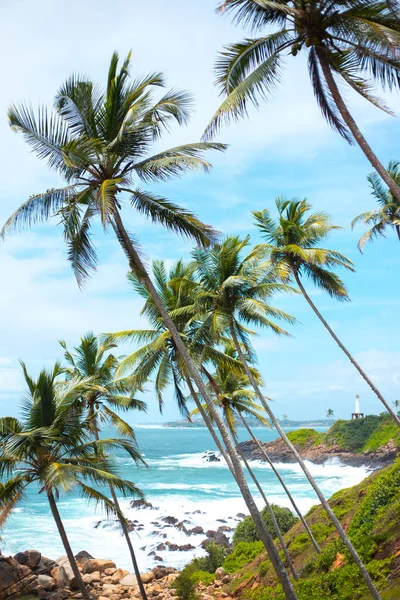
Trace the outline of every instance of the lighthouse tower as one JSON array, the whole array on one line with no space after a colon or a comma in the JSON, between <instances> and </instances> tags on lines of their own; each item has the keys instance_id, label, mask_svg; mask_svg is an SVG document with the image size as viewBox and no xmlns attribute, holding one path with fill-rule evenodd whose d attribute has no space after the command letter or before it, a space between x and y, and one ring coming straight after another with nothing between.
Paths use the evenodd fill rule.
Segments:
<instances>
[{"instance_id":1,"label":"lighthouse tower","mask_svg":"<svg viewBox=\"0 0 400 600\"><path fill-rule=\"evenodd\" d=\"M359 395L356 395L355 398L355 411L356 412L352 413L352 419L357 419L364 418L364 414L360 412L360 400Z\"/></svg>"}]
</instances>

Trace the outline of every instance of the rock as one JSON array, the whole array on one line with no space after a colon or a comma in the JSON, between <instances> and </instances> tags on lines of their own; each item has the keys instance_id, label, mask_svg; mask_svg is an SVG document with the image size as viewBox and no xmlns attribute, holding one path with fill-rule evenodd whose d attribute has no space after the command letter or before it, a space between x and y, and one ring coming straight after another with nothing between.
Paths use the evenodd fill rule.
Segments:
<instances>
[{"instance_id":1,"label":"rock","mask_svg":"<svg viewBox=\"0 0 400 600\"><path fill-rule=\"evenodd\" d=\"M17 597L34 592L37 590L39 584L38 581L38 577L25 565L20 565L17 560L11 557L5 557L0 554L0 600L5 600L16 595Z\"/></svg>"},{"instance_id":2,"label":"rock","mask_svg":"<svg viewBox=\"0 0 400 600\"><path fill-rule=\"evenodd\" d=\"M104 570L104 574L107 576L111 576L114 575L117 570L116 568L112 567Z\"/></svg>"},{"instance_id":3,"label":"rock","mask_svg":"<svg viewBox=\"0 0 400 600\"><path fill-rule=\"evenodd\" d=\"M136 576L132 574L129 573L122 578L120 580L120 585L132 587L130 586L136 586L138 585Z\"/></svg>"},{"instance_id":4,"label":"rock","mask_svg":"<svg viewBox=\"0 0 400 600\"><path fill-rule=\"evenodd\" d=\"M217 522L226 523L228 522L224 519L216 519Z\"/></svg>"},{"instance_id":5,"label":"rock","mask_svg":"<svg viewBox=\"0 0 400 600\"><path fill-rule=\"evenodd\" d=\"M224 568L222 567L218 567L215 572L215 576L216 580L221 580L226 574L226 572Z\"/></svg>"},{"instance_id":6,"label":"rock","mask_svg":"<svg viewBox=\"0 0 400 600\"><path fill-rule=\"evenodd\" d=\"M107 597L103 596L98 596L97 600L109 600Z\"/></svg>"},{"instance_id":7,"label":"rock","mask_svg":"<svg viewBox=\"0 0 400 600\"><path fill-rule=\"evenodd\" d=\"M14 558L20 565L26 565L29 569L33 570L39 565L41 558L41 554L39 551L32 549L20 552L15 555Z\"/></svg>"},{"instance_id":8,"label":"rock","mask_svg":"<svg viewBox=\"0 0 400 600\"><path fill-rule=\"evenodd\" d=\"M80 564L84 564L89 560L95 559L94 558L91 554L84 550L83 550L76 554L75 557L76 561Z\"/></svg>"},{"instance_id":9,"label":"rock","mask_svg":"<svg viewBox=\"0 0 400 600\"><path fill-rule=\"evenodd\" d=\"M178 544L172 543L168 541L167 540L166 545L170 551L177 551L179 548Z\"/></svg>"},{"instance_id":10,"label":"rock","mask_svg":"<svg viewBox=\"0 0 400 600\"><path fill-rule=\"evenodd\" d=\"M163 558L160 556L156 555L154 558L154 560L159 562L163 562Z\"/></svg>"},{"instance_id":11,"label":"rock","mask_svg":"<svg viewBox=\"0 0 400 600\"><path fill-rule=\"evenodd\" d=\"M226 584L230 582L230 576L227 574L225 575L221 578L221 583L225 585Z\"/></svg>"},{"instance_id":12,"label":"rock","mask_svg":"<svg viewBox=\"0 0 400 600\"><path fill-rule=\"evenodd\" d=\"M173 574L177 571L172 567L158 566L154 568L153 567L152 571L156 579L161 579L167 576L168 575Z\"/></svg>"},{"instance_id":13,"label":"rock","mask_svg":"<svg viewBox=\"0 0 400 600\"><path fill-rule=\"evenodd\" d=\"M37 575L42 574L50 576L51 571L56 565L55 561L46 557L42 556L38 565L35 569L35 572Z\"/></svg>"},{"instance_id":14,"label":"rock","mask_svg":"<svg viewBox=\"0 0 400 600\"><path fill-rule=\"evenodd\" d=\"M196 526L190 530L189 531L188 533L191 535L194 534L204 534L204 529L200 526Z\"/></svg>"},{"instance_id":15,"label":"rock","mask_svg":"<svg viewBox=\"0 0 400 600\"><path fill-rule=\"evenodd\" d=\"M162 519L161 520L169 525L175 525L180 521L176 518L171 516L165 516L167 517L162 517Z\"/></svg>"},{"instance_id":16,"label":"rock","mask_svg":"<svg viewBox=\"0 0 400 600\"><path fill-rule=\"evenodd\" d=\"M212 541L219 545L224 546L228 548L230 548L230 542L228 538L224 533L220 531L208 530L206 533L207 538L201 542L201 547L206 548L209 542Z\"/></svg>"},{"instance_id":17,"label":"rock","mask_svg":"<svg viewBox=\"0 0 400 600\"><path fill-rule=\"evenodd\" d=\"M38 584L46 591L52 591L57 588L55 579L50 576L42 574L38 575Z\"/></svg>"},{"instance_id":18,"label":"rock","mask_svg":"<svg viewBox=\"0 0 400 600\"><path fill-rule=\"evenodd\" d=\"M233 530L233 528L229 526L223 525L224 526L219 526L217 531L220 532L232 532Z\"/></svg>"},{"instance_id":19,"label":"rock","mask_svg":"<svg viewBox=\"0 0 400 600\"><path fill-rule=\"evenodd\" d=\"M155 576L153 572L151 571L141 575L141 579L143 583L147 584L150 583L155 580Z\"/></svg>"},{"instance_id":20,"label":"rock","mask_svg":"<svg viewBox=\"0 0 400 600\"><path fill-rule=\"evenodd\" d=\"M241 519L243 519L247 516L243 513L238 513L236 516Z\"/></svg>"},{"instance_id":21,"label":"rock","mask_svg":"<svg viewBox=\"0 0 400 600\"><path fill-rule=\"evenodd\" d=\"M86 575L86 573L92 573L98 571L103 574L105 570L109 568L117 568L114 562L110 560L104 559L88 559L83 565L83 571Z\"/></svg>"},{"instance_id":22,"label":"rock","mask_svg":"<svg viewBox=\"0 0 400 600\"><path fill-rule=\"evenodd\" d=\"M190 544L183 544L185 545L180 545L178 548L179 551L187 551L191 550L195 548L196 547Z\"/></svg>"},{"instance_id":23,"label":"rock","mask_svg":"<svg viewBox=\"0 0 400 600\"><path fill-rule=\"evenodd\" d=\"M57 562L59 566L57 566L51 571L51 575L55 580L58 588L70 587L72 589L78 589L77 582L71 566L67 558L60 566L59 559L58 558Z\"/></svg>"},{"instance_id":24,"label":"rock","mask_svg":"<svg viewBox=\"0 0 400 600\"><path fill-rule=\"evenodd\" d=\"M83 575L83 580L85 584L90 584L101 581L101 575L99 571L95 571L95 572L88 574Z\"/></svg>"},{"instance_id":25,"label":"rock","mask_svg":"<svg viewBox=\"0 0 400 600\"><path fill-rule=\"evenodd\" d=\"M137 500L131 501L130 505L131 505L132 508L140 509L144 509L148 508L150 509L154 509L153 505L149 502L143 499L139 499Z\"/></svg>"},{"instance_id":26,"label":"rock","mask_svg":"<svg viewBox=\"0 0 400 600\"><path fill-rule=\"evenodd\" d=\"M155 548L155 550L160 551L165 551L167 547L166 544L162 543L158 544Z\"/></svg>"},{"instance_id":27,"label":"rock","mask_svg":"<svg viewBox=\"0 0 400 600\"><path fill-rule=\"evenodd\" d=\"M203 455L203 459L207 462L221 462L221 459L217 456L215 452L209 451Z\"/></svg>"}]
</instances>

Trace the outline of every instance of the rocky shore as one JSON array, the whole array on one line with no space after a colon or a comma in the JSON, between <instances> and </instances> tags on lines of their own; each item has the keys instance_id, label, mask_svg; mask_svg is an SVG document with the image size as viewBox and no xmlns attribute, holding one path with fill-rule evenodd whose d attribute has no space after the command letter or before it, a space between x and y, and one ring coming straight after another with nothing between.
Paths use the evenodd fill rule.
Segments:
<instances>
[{"instance_id":1,"label":"rocky shore","mask_svg":"<svg viewBox=\"0 0 400 600\"><path fill-rule=\"evenodd\" d=\"M44 557L38 550L27 550L12 557L7 557L0 554L0 600L17 600L25 596L36 597L41 600L65 600L81 598L71 566L66 555L54 560ZM130 600L141 599L136 577L128 571L118 568L113 561L105 559L95 559L85 551L81 551L75 557L84 582L94 600ZM141 576L148 598L160 600L177 600L174 584L178 574L174 568L159 565ZM199 600L223 599L230 600L229 596L222 588L230 582L230 576L220 567L216 573L215 581L207 586L199 582L197 589Z\"/></svg>"},{"instance_id":2,"label":"rocky shore","mask_svg":"<svg viewBox=\"0 0 400 600\"><path fill-rule=\"evenodd\" d=\"M357 453L351 452L337 445L327 445L323 443L315 444L312 440L302 446L294 444L303 458L317 464L322 464L333 459L338 459L342 463L347 465L356 467L365 466L371 469L377 469L392 464L398 455L399 448L392 440L375 451ZM265 443L260 442L262 446L268 454L272 461L276 463L296 463L294 457L281 438L279 438L271 442ZM256 443L252 439L239 444L243 453L248 460L253 460L266 461L265 456Z\"/></svg>"}]
</instances>

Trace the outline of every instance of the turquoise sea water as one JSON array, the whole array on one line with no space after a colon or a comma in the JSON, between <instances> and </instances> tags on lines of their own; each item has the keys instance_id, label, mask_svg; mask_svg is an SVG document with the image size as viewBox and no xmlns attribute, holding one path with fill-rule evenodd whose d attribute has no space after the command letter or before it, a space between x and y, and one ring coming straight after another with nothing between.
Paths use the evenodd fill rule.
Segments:
<instances>
[{"instance_id":1,"label":"turquoise sea water","mask_svg":"<svg viewBox=\"0 0 400 600\"><path fill-rule=\"evenodd\" d=\"M202 553L198 546L204 538L202 534L188 537L182 532L162 522L162 517L171 516L189 521L185 526L189 528L199 525L206 529L217 529L222 519L233 528L238 520L237 513L248 513L232 476L223 462L206 462L203 452L216 449L207 430L202 428L172 429L149 425L135 427L139 446L149 467L136 467L126 455L119 453L116 458L122 476L135 482L156 509L133 510L126 499L122 503L131 520L136 520L143 526L139 532L131 534L143 570L153 567L156 559L149 555L160 542L170 541L179 544L189 543L196 548L188 552L172 551L156 551L166 564L178 567L189 561L191 557ZM116 524L105 520L104 515L73 492L60 498L59 508L74 551L86 550L97 557L113 559L120 567L131 568L123 539ZM53 559L64 553L45 497L32 488L26 499L10 518L1 534L1 551L12 554L28 548L36 548ZM309 466L326 496L360 481L367 475L364 468L345 467L337 463ZM303 511L317 503L314 493L297 465L282 464L277 466ZM270 500L281 505L290 506L268 465L256 462L252 465ZM261 428L256 430L257 437L265 442L277 438L276 432ZM247 432L239 429L239 440L249 439ZM255 486L251 483L250 488L256 493Z\"/></svg>"}]
</instances>

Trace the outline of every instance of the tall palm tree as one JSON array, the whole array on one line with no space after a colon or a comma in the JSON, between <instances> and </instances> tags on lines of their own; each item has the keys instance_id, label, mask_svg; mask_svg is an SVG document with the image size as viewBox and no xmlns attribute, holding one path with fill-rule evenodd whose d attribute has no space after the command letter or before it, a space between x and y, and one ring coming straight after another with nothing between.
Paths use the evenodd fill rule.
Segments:
<instances>
[{"instance_id":1,"label":"tall palm tree","mask_svg":"<svg viewBox=\"0 0 400 600\"><path fill-rule=\"evenodd\" d=\"M387 171L374 153L355 122L338 86L343 83L374 105L391 114L390 110L373 94L370 79L377 81L385 90L400 86L400 62L398 54L400 39L400 25L397 14L385 2L366 2L362 0L339 0L328 2L321 0L223 0L218 9L220 13L233 13L235 22L250 26L253 31L268 29L261 37L247 38L239 43L228 45L219 56L216 66L217 83L225 99L214 115L206 131L207 139L219 130L221 123L246 115L248 104L258 105L259 99L268 97L281 79L283 60L289 53L294 57L300 53L306 55L310 80L317 103L329 125L350 143L356 142L395 196L400 199L400 186Z\"/></svg>"},{"instance_id":2,"label":"tall palm tree","mask_svg":"<svg viewBox=\"0 0 400 600\"><path fill-rule=\"evenodd\" d=\"M267 243L265 247L271 260L280 270L284 277L289 278L293 277L307 302L332 337L354 366L365 381L390 413L395 422L400 426L400 420L378 389L348 350L343 344L321 314L307 293L302 282L302 277L306 276L318 287L335 299L348 302L349 298L344 284L341 280L330 268L339 266L354 271L353 263L342 254L328 249L321 248L320 245L332 231L339 228L331 223L330 216L323 212L310 213L311 207L306 200L286 200L279 197L276 202L278 217L276 222L268 210L253 212L256 223Z\"/></svg>"},{"instance_id":3,"label":"tall palm tree","mask_svg":"<svg viewBox=\"0 0 400 600\"><path fill-rule=\"evenodd\" d=\"M248 347L247 328L242 323L268 328L279 334L287 333L271 321L271 316L291 322L293 318L266 303L274 292L289 289L276 283L276 271L264 264L260 265L258 269L253 265L251 260L241 258L242 251L249 240L241 241L237 238L229 238L224 243L216 245L208 252L198 250L194 252L198 273L203 289L197 296L197 303L204 322L223 324L224 329L228 326L238 356L262 406L281 437L294 455L359 569L374 599L380 600L380 597L367 570L344 530L298 452L287 436L270 407L248 363L250 352L244 353L243 346ZM262 286L259 281L264 270L264 278ZM252 253L260 253L258 248ZM283 269L278 263L277 268Z\"/></svg>"},{"instance_id":4,"label":"tall palm tree","mask_svg":"<svg viewBox=\"0 0 400 600\"><path fill-rule=\"evenodd\" d=\"M236 440L236 423L237 419L243 425L271 468L284 490L295 511L300 519L316 551L320 553L321 551L307 522L303 516L287 486L265 449L255 435L244 415L253 416L260 424L270 426L263 415L261 407L254 402L257 394L250 388L251 384L247 376L238 369L234 370L222 362L217 368L215 374L211 375L206 369L205 372L219 404L222 406L225 419ZM232 345L225 344L225 352L231 356L235 356ZM259 377L258 381L259 385L263 381ZM271 517L274 523L276 517Z\"/></svg>"},{"instance_id":5,"label":"tall palm tree","mask_svg":"<svg viewBox=\"0 0 400 600\"><path fill-rule=\"evenodd\" d=\"M326 415L328 419L333 419L334 417L334 413L333 409L328 409Z\"/></svg>"},{"instance_id":6,"label":"tall palm tree","mask_svg":"<svg viewBox=\"0 0 400 600\"><path fill-rule=\"evenodd\" d=\"M187 409L181 384L185 382L214 441L228 465L246 503L287 599L293 599L297 597L284 566L274 545L272 538L267 530L247 484L235 445L202 379L198 374L205 360L227 360L223 353L209 346L207 333L197 333L197 340L192 343L193 333L188 328L198 329L197 323L192 323L193 290L199 286L193 279L193 266L185 266L180 261L171 270L169 279L163 262L156 261L153 265L156 292L166 310L167 318L173 322L173 327L167 324L147 286L137 280L133 275L129 276L135 288L146 301L141 313L146 315L154 329L145 331L129 330L106 335L111 342L132 341L146 344L121 362L117 374L125 375L127 371L134 369L133 375L139 386L143 385L152 374L156 373L156 388L158 400L161 408L163 403L163 391L172 380L180 409L187 415ZM181 352L172 333L175 326L179 341L185 340L184 352ZM208 416L212 417L222 438L221 443ZM237 361L228 357L230 364L237 365ZM202 406L201 401L205 402L209 416ZM191 355L186 345L190 341Z\"/></svg>"},{"instance_id":7,"label":"tall palm tree","mask_svg":"<svg viewBox=\"0 0 400 600\"><path fill-rule=\"evenodd\" d=\"M127 380L114 381L114 377L119 361L110 351L116 346L106 341L102 343L93 333L89 332L81 338L79 346L75 348L73 352L68 351L65 341L59 342L65 351L64 356L68 366L64 369L68 377L91 378L86 391L82 396L87 413L86 424L97 442L100 438L100 430L102 425L107 424L114 426L122 436L126 436L136 444L135 434L131 426L116 413L115 409L120 411L137 410L146 411L145 403L133 397L132 393L133 385L131 381ZM143 600L147 600L147 595L142 582L139 568L125 517L120 519L121 527L126 540L140 591ZM122 513L116 493L112 485L109 485L113 501L120 514Z\"/></svg>"},{"instance_id":8,"label":"tall palm tree","mask_svg":"<svg viewBox=\"0 0 400 600\"><path fill-rule=\"evenodd\" d=\"M372 227L365 232L358 242L358 248L362 252L367 242L371 241L379 236L385 236L385 231L388 227L392 227L396 231L398 239L400 240L400 198L396 197L390 189L386 189L377 173L372 173L367 177L372 189L372 194L380 205L379 209L365 212L357 216L351 223L352 229L358 221ZM400 161L390 161L389 165L387 170L393 179L400 185Z\"/></svg>"},{"instance_id":9,"label":"tall palm tree","mask_svg":"<svg viewBox=\"0 0 400 600\"><path fill-rule=\"evenodd\" d=\"M298 581L298 576L288 551L274 513L266 495L252 468L249 464L241 448L237 435L237 429L236 422L238 415L248 414L256 418L262 423L267 424L267 422L261 414L262 410L252 399L256 394L246 387L249 383L247 378L236 374L228 369L217 369L216 373L211 375L207 370L207 375L209 382L211 393L215 393L215 398L217 405L221 407L222 412L236 446L248 473L254 482L264 502L270 516L272 524L287 562L295 580ZM198 414L200 409L196 408L190 414ZM205 404L203 407L206 412L208 412Z\"/></svg>"},{"instance_id":10,"label":"tall palm tree","mask_svg":"<svg viewBox=\"0 0 400 600\"><path fill-rule=\"evenodd\" d=\"M57 502L60 492L66 493L76 488L84 498L102 505L108 513L121 515L115 504L95 487L111 485L124 495L142 494L133 483L122 479L118 476L106 453L108 449L123 448L136 461L139 457L136 446L131 440L117 439L89 440L82 413L75 406L91 381L87 378L73 378L65 386L56 382L62 370L58 363L51 371L42 370L36 381L28 373L23 362L23 370L28 392L22 403L22 421L12 417L0 417L0 525L4 522L24 496L29 485L35 484L39 493L45 493L60 536L82 597L86 600L90 600L90 595L83 581L57 507Z\"/></svg>"}]
</instances>

